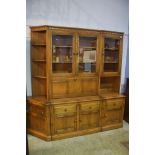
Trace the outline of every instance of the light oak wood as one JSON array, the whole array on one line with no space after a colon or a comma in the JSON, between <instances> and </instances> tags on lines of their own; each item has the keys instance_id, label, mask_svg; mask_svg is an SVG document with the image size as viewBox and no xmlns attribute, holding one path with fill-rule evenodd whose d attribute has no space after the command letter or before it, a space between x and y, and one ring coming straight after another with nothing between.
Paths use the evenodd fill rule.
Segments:
<instances>
[{"instance_id":1,"label":"light oak wood","mask_svg":"<svg viewBox=\"0 0 155 155\"><path fill-rule=\"evenodd\" d=\"M32 83L32 97L29 97L27 101L28 108L27 115L28 124L27 129L29 133L47 141L82 135L88 134L111 129L122 127L123 123L124 105L125 97L119 94L120 85L123 39L123 33L119 32L113 32L109 31L69 27L49 26L43 25L45 26L35 26L31 27L31 37ZM83 57L85 50L96 50L96 61L93 66L89 61L86 69L86 63L84 57L80 58L81 54ZM80 66L85 68L79 69L79 62L84 63ZM57 35L57 38L53 38L52 35ZM83 54L80 53L81 47ZM68 55L71 51L73 54Z\"/></svg>"}]
</instances>

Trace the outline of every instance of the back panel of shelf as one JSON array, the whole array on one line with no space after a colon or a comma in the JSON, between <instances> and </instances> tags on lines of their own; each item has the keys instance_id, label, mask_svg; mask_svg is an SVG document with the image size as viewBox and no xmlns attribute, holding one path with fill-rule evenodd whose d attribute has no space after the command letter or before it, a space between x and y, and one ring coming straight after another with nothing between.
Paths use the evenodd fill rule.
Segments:
<instances>
[{"instance_id":1,"label":"back panel of shelf","mask_svg":"<svg viewBox=\"0 0 155 155\"><path fill-rule=\"evenodd\" d=\"M106 93L104 94L115 93L119 93L120 85L120 76L110 76L108 77L101 77L100 80L100 92L101 94Z\"/></svg>"}]
</instances>

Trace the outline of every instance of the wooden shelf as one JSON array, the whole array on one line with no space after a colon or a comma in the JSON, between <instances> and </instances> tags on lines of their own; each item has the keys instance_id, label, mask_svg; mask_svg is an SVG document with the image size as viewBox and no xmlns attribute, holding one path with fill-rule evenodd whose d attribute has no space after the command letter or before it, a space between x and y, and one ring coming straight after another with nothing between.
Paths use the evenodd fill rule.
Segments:
<instances>
[{"instance_id":1,"label":"wooden shelf","mask_svg":"<svg viewBox=\"0 0 155 155\"><path fill-rule=\"evenodd\" d=\"M30 44L33 46L46 46L46 44Z\"/></svg>"},{"instance_id":2,"label":"wooden shelf","mask_svg":"<svg viewBox=\"0 0 155 155\"><path fill-rule=\"evenodd\" d=\"M117 48L105 48L104 50L116 51L120 50Z\"/></svg>"},{"instance_id":3,"label":"wooden shelf","mask_svg":"<svg viewBox=\"0 0 155 155\"><path fill-rule=\"evenodd\" d=\"M91 46L93 47L89 46L81 46L78 48L82 48L93 49L91 48L96 49L96 46Z\"/></svg>"},{"instance_id":4,"label":"wooden shelf","mask_svg":"<svg viewBox=\"0 0 155 155\"><path fill-rule=\"evenodd\" d=\"M81 64L88 64L86 63L96 64L96 62L78 62Z\"/></svg>"},{"instance_id":5,"label":"wooden shelf","mask_svg":"<svg viewBox=\"0 0 155 155\"><path fill-rule=\"evenodd\" d=\"M103 73L102 73L101 77L110 77L119 76L121 75L117 72L105 72Z\"/></svg>"},{"instance_id":6,"label":"wooden shelf","mask_svg":"<svg viewBox=\"0 0 155 155\"><path fill-rule=\"evenodd\" d=\"M64 64L73 63L71 62L53 62L51 63L58 64Z\"/></svg>"},{"instance_id":7,"label":"wooden shelf","mask_svg":"<svg viewBox=\"0 0 155 155\"><path fill-rule=\"evenodd\" d=\"M57 48L72 48L72 46L54 46Z\"/></svg>"},{"instance_id":8,"label":"wooden shelf","mask_svg":"<svg viewBox=\"0 0 155 155\"><path fill-rule=\"evenodd\" d=\"M32 60L32 62L46 62L46 60Z\"/></svg>"},{"instance_id":9,"label":"wooden shelf","mask_svg":"<svg viewBox=\"0 0 155 155\"><path fill-rule=\"evenodd\" d=\"M110 63L117 64L119 62L112 61L110 62L103 62L106 63Z\"/></svg>"},{"instance_id":10,"label":"wooden shelf","mask_svg":"<svg viewBox=\"0 0 155 155\"><path fill-rule=\"evenodd\" d=\"M46 79L46 76L31 76L34 78Z\"/></svg>"}]
</instances>

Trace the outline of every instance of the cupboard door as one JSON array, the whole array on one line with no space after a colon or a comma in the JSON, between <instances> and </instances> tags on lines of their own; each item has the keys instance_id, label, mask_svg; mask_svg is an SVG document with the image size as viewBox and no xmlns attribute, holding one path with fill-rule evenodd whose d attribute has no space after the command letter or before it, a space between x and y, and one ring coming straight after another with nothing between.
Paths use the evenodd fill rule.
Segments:
<instances>
[{"instance_id":1,"label":"cupboard door","mask_svg":"<svg viewBox=\"0 0 155 155\"><path fill-rule=\"evenodd\" d=\"M68 90L69 96L80 96L82 93L82 88L81 79L79 78L70 78L68 82L69 84Z\"/></svg>"},{"instance_id":2,"label":"cupboard door","mask_svg":"<svg viewBox=\"0 0 155 155\"><path fill-rule=\"evenodd\" d=\"M93 95L97 94L97 89L98 91L97 87L98 89L98 81L97 77L91 77L87 78L83 78L82 81L82 86L83 94L88 95Z\"/></svg>"},{"instance_id":3,"label":"cupboard door","mask_svg":"<svg viewBox=\"0 0 155 155\"><path fill-rule=\"evenodd\" d=\"M66 116L56 116L55 119L55 124L54 129L55 127L54 134L58 134L71 132L76 131L76 117L77 116L73 115L68 116L70 115Z\"/></svg>"},{"instance_id":4,"label":"cupboard door","mask_svg":"<svg viewBox=\"0 0 155 155\"><path fill-rule=\"evenodd\" d=\"M79 123L79 129L82 130L90 129L94 128L99 127L99 119L100 117L99 108L100 110L99 106L99 102L97 101L93 101L95 102L85 102L81 104L80 105Z\"/></svg>"},{"instance_id":5,"label":"cupboard door","mask_svg":"<svg viewBox=\"0 0 155 155\"><path fill-rule=\"evenodd\" d=\"M65 32L52 32L52 64L52 72L55 73L59 74L70 73L70 74L73 73L73 64L74 62L73 57L74 45L74 39L75 39L73 34Z\"/></svg>"},{"instance_id":6,"label":"cupboard door","mask_svg":"<svg viewBox=\"0 0 155 155\"><path fill-rule=\"evenodd\" d=\"M54 98L58 97L62 97L67 96L68 82L67 80L59 80L57 81L53 81L52 84L52 88L53 96Z\"/></svg>"},{"instance_id":7,"label":"cupboard door","mask_svg":"<svg viewBox=\"0 0 155 155\"><path fill-rule=\"evenodd\" d=\"M122 121L122 110L108 110L110 111L106 111L104 115L104 125L113 125L119 123L123 122Z\"/></svg>"},{"instance_id":8,"label":"cupboard door","mask_svg":"<svg viewBox=\"0 0 155 155\"><path fill-rule=\"evenodd\" d=\"M54 106L54 134L60 134L67 133L71 132L76 131L77 127L77 118L76 105L57 105L59 106Z\"/></svg>"},{"instance_id":9,"label":"cupboard door","mask_svg":"<svg viewBox=\"0 0 155 155\"><path fill-rule=\"evenodd\" d=\"M49 106L41 105L42 103L40 105L36 105L38 104L38 101L28 101L28 111L29 109L27 117L28 127L27 127L30 132L38 135L39 136L43 136L44 138L50 136L50 120L49 116L50 114L50 110Z\"/></svg>"},{"instance_id":10,"label":"cupboard door","mask_svg":"<svg viewBox=\"0 0 155 155\"><path fill-rule=\"evenodd\" d=\"M124 97L122 98L112 98L104 100L103 104L102 105L101 114L102 122L102 126L109 126L116 125L122 123L123 119L123 115L124 103Z\"/></svg>"}]
</instances>

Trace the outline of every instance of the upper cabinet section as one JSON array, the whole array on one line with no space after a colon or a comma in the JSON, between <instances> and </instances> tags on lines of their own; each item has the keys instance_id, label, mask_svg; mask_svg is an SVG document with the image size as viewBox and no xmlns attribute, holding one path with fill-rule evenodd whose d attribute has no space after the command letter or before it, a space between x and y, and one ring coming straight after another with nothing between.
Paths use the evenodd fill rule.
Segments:
<instances>
[{"instance_id":1,"label":"upper cabinet section","mask_svg":"<svg viewBox=\"0 0 155 155\"><path fill-rule=\"evenodd\" d=\"M77 75L81 76L86 75L90 76L99 75L107 76L120 75L121 68L122 54L122 44L123 34L115 32L84 29L62 27L58 27L44 26L43 30L41 26L37 28L37 27L32 28L33 31L32 36L32 47L34 51L32 56L34 56L33 61L40 63L47 63L50 69L51 73L55 76L73 76Z\"/></svg>"}]
</instances>

